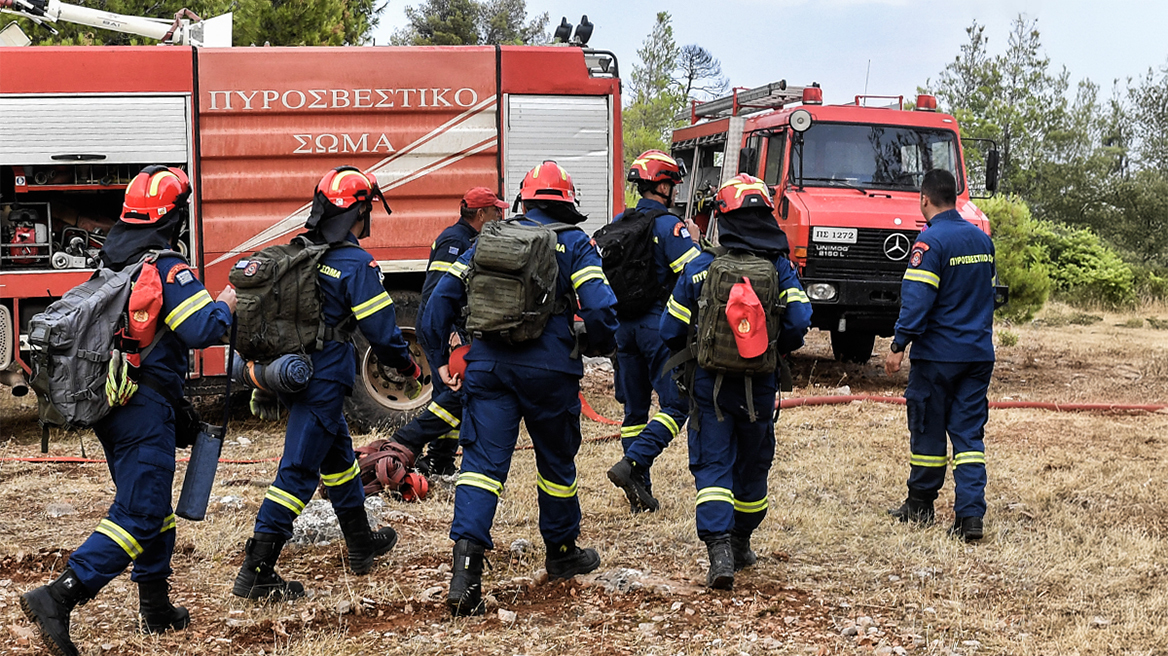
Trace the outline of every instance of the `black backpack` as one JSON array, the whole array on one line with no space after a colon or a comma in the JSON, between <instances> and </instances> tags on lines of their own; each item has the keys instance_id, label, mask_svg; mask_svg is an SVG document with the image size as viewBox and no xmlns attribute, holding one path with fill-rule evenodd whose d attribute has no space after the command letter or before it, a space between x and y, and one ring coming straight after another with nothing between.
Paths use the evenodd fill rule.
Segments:
<instances>
[{"instance_id":1,"label":"black backpack","mask_svg":"<svg viewBox=\"0 0 1168 656\"><path fill-rule=\"evenodd\" d=\"M658 279L654 257L653 228L657 217L668 214L666 210L651 210L643 214L635 209L628 209L620 221L606 224L594 234L593 240L601 257L603 270L617 299L616 310L619 318L630 319L641 317L666 298L672 290L672 285L667 283L663 289Z\"/></svg>"}]
</instances>

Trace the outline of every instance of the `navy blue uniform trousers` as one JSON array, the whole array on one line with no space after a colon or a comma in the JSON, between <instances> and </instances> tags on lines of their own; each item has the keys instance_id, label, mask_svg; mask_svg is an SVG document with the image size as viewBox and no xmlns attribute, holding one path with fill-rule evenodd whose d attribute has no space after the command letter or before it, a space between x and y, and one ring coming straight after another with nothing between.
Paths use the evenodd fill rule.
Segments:
<instances>
[{"instance_id":1,"label":"navy blue uniform trousers","mask_svg":"<svg viewBox=\"0 0 1168 656\"><path fill-rule=\"evenodd\" d=\"M126 405L115 409L95 426L95 431L102 446L116 490L114 502L94 533L70 556L69 564L87 590L94 595L133 562L132 581L166 580L172 573L170 564L175 542L175 519L170 504L175 468L176 441L173 407L153 389L141 386Z\"/></svg>"},{"instance_id":2,"label":"navy blue uniform trousers","mask_svg":"<svg viewBox=\"0 0 1168 656\"><path fill-rule=\"evenodd\" d=\"M622 447L625 455L639 465L636 471L641 472L646 488L651 489L649 470L655 460L679 433L688 413L688 402L679 392L669 373L661 369L670 356L669 350L662 341L659 334L660 311L655 311L635 320L620 320L617 332L617 364L615 368L616 388L625 411L621 429ZM660 411L650 418L649 413L653 391L657 392Z\"/></svg>"},{"instance_id":3,"label":"navy blue uniform trousers","mask_svg":"<svg viewBox=\"0 0 1168 656\"><path fill-rule=\"evenodd\" d=\"M984 447L984 427L988 419L987 393L993 369L993 362L943 362L912 359L905 396L911 440L911 466L908 487L911 493L920 498L934 500L944 483L948 440L952 440L955 492L955 516L960 517L983 517L986 509L984 492L987 480Z\"/></svg>"},{"instance_id":4,"label":"navy blue uniform trousers","mask_svg":"<svg viewBox=\"0 0 1168 656\"><path fill-rule=\"evenodd\" d=\"M744 378L725 375L717 401L724 419L719 422L714 406L714 374L698 369L695 376L694 397L697 410L696 422L690 421L689 436L690 469L697 487L696 510L696 528L700 539L729 534L747 537L761 524L767 513L767 477L775 455L774 408L777 392L773 376L755 378L752 382L756 420L751 422L746 401Z\"/></svg>"},{"instance_id":5,"label":"navy blue uniform trousers","mask_svg":"<svg viewBox=\"0 0 1168 656\"><path fill-rule=\"evenodd\" d=\"M466 394L466 410L460 440L463 450L463 460L456 488L454 518L449 536L456 541L467 537L492 549L491 529L500 495L506 482L522 418L532 439L536 458L540 533L549 548L573 544L579 533L581 514L577 493L577 475L574 459L581 445L579 379L576 375L492 361L471 361L468 365L463 388Z\"/></svg>"},{"instance_id":6,"label":"navy blue uniform trousers","mask_svg":"<svg viewBox=\"0 0 1168 656\"><path fill-rule=\"evenodd\" d=\"M432 379L433 391L432 400L423 412L397 431L394 437L398 442L408 447L417 456L421 456L424 447L429 444L429 453L433 456L448 456L453 459L457 450L463 411L463 398L461 392L455 392L443 383L438 375L433 375Z\"/></svg>"},{"instance_id":7,"label":"navy blue uniform trousers","mask_svg":"<svg viewBox=\"0 0 1168 656\"><path fill-rule=\"evenodd\" d=\"M343 415L343 404L347 389L345 385L332 381L312 379L304 391L295 395L281 395L281 401L290 409L283 453L275 482L269 487L258 513L254 531L277 534L284 539L291 537L294 519L301 513L321 482L327 487L330 502L338 514L348 510L363 509L365 496L349 431Z\"/></svg>"}]
</instances>

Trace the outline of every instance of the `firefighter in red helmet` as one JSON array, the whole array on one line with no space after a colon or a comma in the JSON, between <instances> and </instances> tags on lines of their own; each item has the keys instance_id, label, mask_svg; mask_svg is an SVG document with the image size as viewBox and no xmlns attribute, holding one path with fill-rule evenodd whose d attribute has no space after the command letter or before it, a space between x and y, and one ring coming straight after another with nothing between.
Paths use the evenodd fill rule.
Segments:
<instances>
[{"instance_id":1,"label":"firefighter in red helmet","mask_svg":"<svg viewBox=\"0 0 1168 656\"><path fill-rule=\"evenodd\" d=\"M421 369L413 359L396 321L393 302L384 287L382 273L374 257L359 246L359 239L369 235L373 201L378 201L390 213L373 174L346 165L328 172L317 185L305 236L311 243L332 245L317 262L317 279L322 298L320 318L332 338L326 338L320 348L310 353L313 372L306 389L298 393L279 395L289 414L284 449L276 479L267 491L258 513L252 538L247 541L244 562L234 582L233 595L254 599L293 599L305 595L302 583L284 580L274 569L285 542L291 537L293 524L322 481L328 491L328 498L336 512L347 547L350 569L357 575L371 571L375 557L391 551L398 538L391 526L372 531L364 507L365 496L357 460L343 412L344 400L355 383L356 353L349 335L356 328L367 338L379 362L411 381L413 390L420 391ZM253 410L271 402L262 398L253 401Z\"/></svg>"},{"instance_id":2,"label":"firefighter in red helmet","mask_svg":"<svg viewBox=\"0 0 1168 656\"><path fill-rule=\"evenodd\" d=\"M110 232L100 256L104 267L119 270L142 263L129 304L141 303L130 319L151 337L138 344L141 354L133 360L116 351L111 361L105 392L112 410L94 426L116 486L113 504L90 537L70 555L67 569L55 582L24 594L20 601L25 614L36 623L43 639L55 655L76 656L79 652L69 636L69 621L72 608L93 598L101 589L132 563L131 580L139 585L141 631L151 633L183 629L191 622L186 608L172 606L169 596L170 563L175 544L176 524L170 503L177 447L189 447L199 427L185 422L183 387L188 351L217 344L228 331L235 307L235 291L229 287L214 300L176 249L178 236L187 217L191 188L186 173L176 167L151 166L136 175L127 187L122 215Z\"/></svg>"}]
</instances>

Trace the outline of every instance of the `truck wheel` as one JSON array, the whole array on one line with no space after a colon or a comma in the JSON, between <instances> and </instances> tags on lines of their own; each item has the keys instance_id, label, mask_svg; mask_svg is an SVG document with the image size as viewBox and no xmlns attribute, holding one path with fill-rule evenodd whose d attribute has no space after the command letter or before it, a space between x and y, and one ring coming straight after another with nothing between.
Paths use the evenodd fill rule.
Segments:
<instances>
[{"instance_id":1,"label":"truck wheel","mask_svg":"<svg viewBox=\"0 0 1168 656\"><path fill-rule=\"evenodd\" d=\"M421 296L413 291L392 291L397 323L409 345L411 354L422 370L423 391L417 399L409 400L404 393L404 379L391 370L383 371L364 336L358 330L354 335L357 357L356 379L352 394L345 401L345 415L350 428L355 432L369 432L375 430L394 430L407 422L420 412L430 401L432 393L431 377L432 371L415 336L415 324Z\"/></svg>"},{"instance_id":2,"label":"truck wheel","mask_svg":"<svg viewBox=\"0 0 1168 656\"><path fill-rule=\"evenodd\" d=\"M831 331L831 342L834 358L838 361L863 364L871 358L875 339L875 333L855 332L845 332Z\"/></svg>"}]
</instances>

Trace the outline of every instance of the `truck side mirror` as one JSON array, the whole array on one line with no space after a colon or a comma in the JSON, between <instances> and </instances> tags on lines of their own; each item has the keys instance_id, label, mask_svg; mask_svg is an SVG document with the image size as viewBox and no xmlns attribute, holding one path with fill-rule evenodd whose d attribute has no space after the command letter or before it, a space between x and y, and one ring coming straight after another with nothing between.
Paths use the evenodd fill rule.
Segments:
<instances>
[{"instance_id":1,"label":"truck side mirror","mask_svg":"<svg viewBox=\"0 0 1168 656\"><path fill-rule=\"evenodd\" d=\"M986 176L985 187L991 194L997 191L999 179L999 171L1000 157L999 153L996 149L989 151L986 155Z\"/></svg>"},{"instance_id":2,"label":"truck side mirror","mask_svg":"<svg viewBox=\"0 0 1168 656\"><path fill-rule=\"evenodd\" d=\"M788 197L784 195L781 199L779 203L779 214L782 219L785 220L788 218L790 202Z\"/></svg>"}]
</instances>

